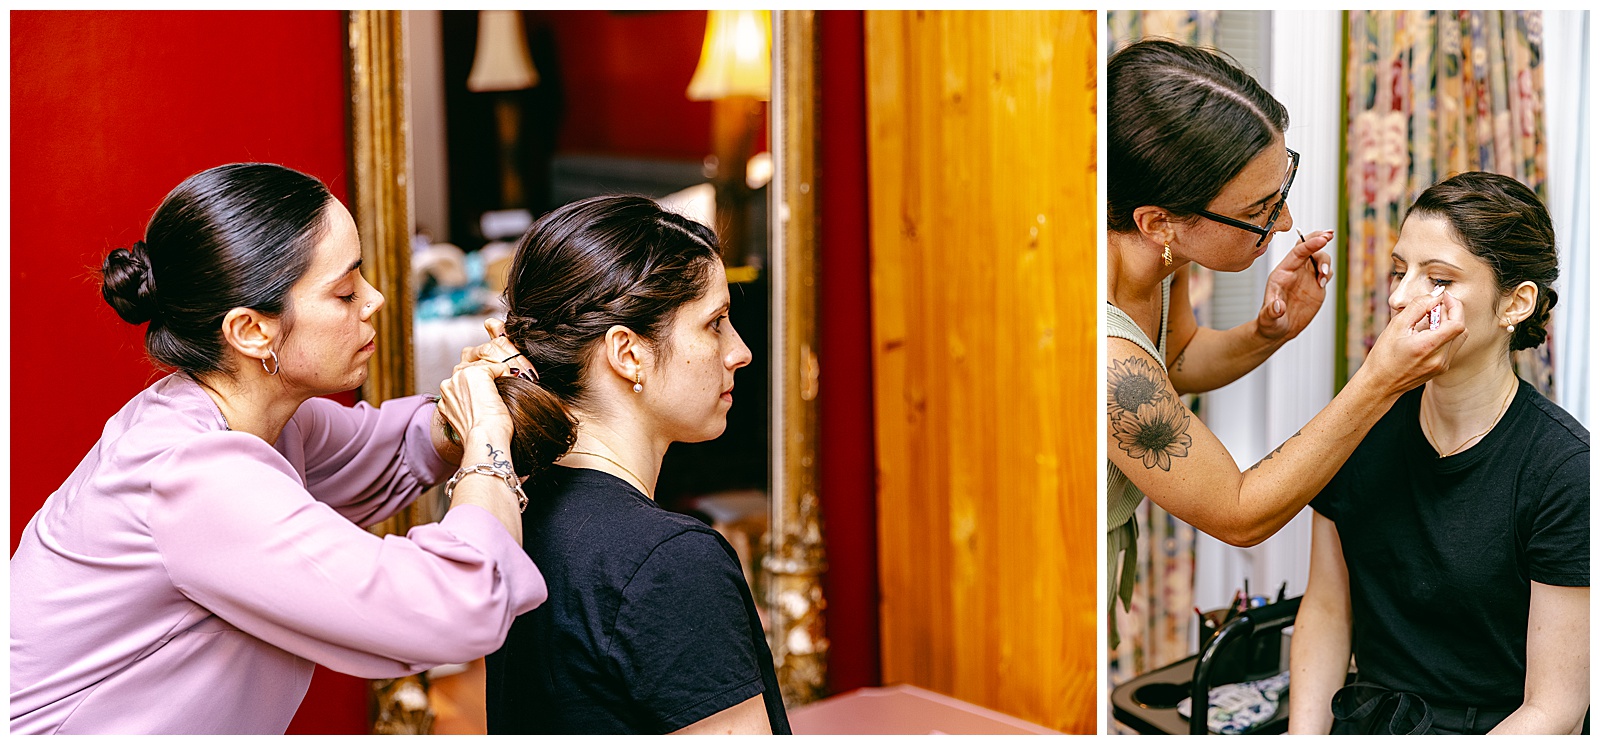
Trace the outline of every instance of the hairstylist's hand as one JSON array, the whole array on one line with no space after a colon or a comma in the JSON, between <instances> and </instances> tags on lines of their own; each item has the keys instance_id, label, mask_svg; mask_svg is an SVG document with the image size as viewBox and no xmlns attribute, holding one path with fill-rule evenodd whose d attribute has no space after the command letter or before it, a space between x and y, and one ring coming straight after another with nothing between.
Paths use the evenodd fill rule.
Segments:
<instances>
[{"instance_id":1,"label":"hairstylist's hand","mask_svg":"<svg viewBox=\"0 0 1600 745\"><path fill-rule=\"evenodd\" d=\"M1268 277L1263 304L1257 319L1258 331L1264 337L1275 341L1293 339L1313 320L1325 297L1327 284L1331 276L1331 257L1322 249L1332 240L1332 230L1315 231L1296 245Z\"/></svg>"},{"instance_id":2,"label":"hairstylist's hand","mask_svg":"<svg viewBox=\"0 0 1600 745\"><path fill-rule=\"evenodd\" d=\"M513 427L511 418L495 384L495 378L505 374L508 365L486 360L459 364L451 377L441 383L438 411L460 436L462 449L460 461L464 469L483 463L511 470L510 443ZM504 526L510 536L520 545L522 540L520 509L515 491L492 476L469 473L472 477L459 480L451 494L451 508L466 505L477 506L487 511Z\"/></svg>"},{"instance_id":3,"label":"hairstylist's hand","mask_svg":"<svg viewBox=\"0 0 1600 745\"><path fill-rule=\"evenodd\" d=\"M462 348L461 363L457 369L463 365L480 361L491 361L508 365L508 369L505 375L519 375L530 380L537 380L537 372L528 358L511 343L504 330L504 322L497 318L490 318L485 320L485 328L489 336L489 341L480 345Z\"/></svg>"},{"instance_id":4,"label":"hairstylist's hand","mask_svg":"<svg viewBox=\"0 0 1600 745\"><path fill-rule=\"evenodd\" d=\"M441 383L438 411L463 440L470 439L475 433L500 443L509 443L513 430L512 419L494 382L494 378L506 374L510 365L484 360L458 364L450 378Z\"/></svg>"},{"instance_id":5,"label":"hairstylist's hand","mask_svg":"<svg viewBox=\"0 0 1600 745\"><path fill-rule=\"evenodd\" d=\"M1462 305L1452 294L1444 293L1438 296L1421 295L1411 300L1405 308L1396 313L1376 340L1358 374L1371 372L1375 382L1391 395L1397 395L1418 386L1449 368L1454 354L1466 337ZM1437 329L1429 329L1429 313L1436 305L1442 308L1442 319Z\"/></svg>"}]
</instances>

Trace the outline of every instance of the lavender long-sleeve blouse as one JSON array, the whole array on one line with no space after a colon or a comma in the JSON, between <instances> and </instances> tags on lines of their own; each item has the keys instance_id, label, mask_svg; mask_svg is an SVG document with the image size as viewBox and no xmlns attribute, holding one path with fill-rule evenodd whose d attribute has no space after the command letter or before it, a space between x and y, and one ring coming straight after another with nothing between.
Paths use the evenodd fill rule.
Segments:
<instances>
[{"instance_id":1,"label":"lavender long-sleeve blouse","mask_svg":"<svg viewBox=\"0 0 1600 745\"><path fill-rule=\"evenodd\" d=\"M419 397L349 408L321 399L310 400L292 417L274 446L252 435L230 431L215 404L190 377L174 373L139 394L106 424L102 438L29 523L11 562L10 716L12 733L284 733L307 689L315 663L362 678L394 677L481 656L500 647L513 619L546 599L545 582L532 562L494 517L474 505L453 508L440 523L414 527L405 537L372 535L358 527L385 519L452 471L433 449L428 427L435 408Z\"/></svg>"}]
</instances>

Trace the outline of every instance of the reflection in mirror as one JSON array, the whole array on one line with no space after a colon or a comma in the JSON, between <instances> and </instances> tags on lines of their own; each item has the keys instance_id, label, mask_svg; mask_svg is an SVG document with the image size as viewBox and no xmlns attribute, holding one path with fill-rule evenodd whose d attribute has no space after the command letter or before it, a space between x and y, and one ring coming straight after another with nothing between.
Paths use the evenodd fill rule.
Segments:
<instances>
[{"instance_id":1,"label":"reflection in mirror","mask_svg":"<svg viewBox=\"0 0 1600 745\"><path fill-rule=\"evenodd\" d=\"M574 200L605 193L642 193L717 229L731 286L730 319L754 354L754 361L736 376L738 395L723 435L710 443L675 443L666 454L655 495L660 506L700 518L720 531L737 551L770 631L765 562L773 471L771 455L771 267L783 258L769 251L768 190L775 159L767 153L767 105L761 90L734 85L752 59L766 67L771 24L763 12L757 15L693 11L405 11L409 47L407 69L415 234L410 255L416 391L433 392L458 360L461 348L484 341L483 319L505 313L501 297L515 240L539 215ZM435 670L432 696L439 733L483 731L481 661L458 676ZM444 508L438 497L419 508L421 520L436 519Z\"/></svg>"},{"instance_id":2,"label":"reflection in mirror","mask_svg":"<svg viewBox=\"0 0 1600 745\"><path fill-rule=\"evenodd\" d=\"M730 317L758 358L736 377L740 395L723 436L711 442L673 445L665 461L656 497L666 508L747 525L751 498L759 499L767 484L765 358L767 316L765 183L752 190L745 181L747 167L721 168L713 135L744 125L755 125L727 136L764 153L765 106L747 90L701 85L695 102L688 93L706 34L721 29L701 12L414 11L412 28L413 148L433 151L435 173L424 172L424 158L417 157L416 192L417 236L413 262L418 390L433 390L455 364L461 347L483 341L483 318L503 313L500 299L515 240L539 216L560 205L598 194L631 193L647 195L714 227L725 237L734 222L743 223L740 263L728 262L733 301ZM737 170L740 195L721 197L728 172ZM443 102L426 117L420 110L423 99Z\"/></svg>"}]
</instances>

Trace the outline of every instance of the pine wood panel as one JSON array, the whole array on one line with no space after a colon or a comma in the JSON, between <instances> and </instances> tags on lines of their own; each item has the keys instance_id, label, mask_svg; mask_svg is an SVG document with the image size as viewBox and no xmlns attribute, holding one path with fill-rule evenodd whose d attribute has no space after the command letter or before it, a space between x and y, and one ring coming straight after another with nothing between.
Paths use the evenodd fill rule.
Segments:
<instances>
[{"instance_id":1,"label":"pine wood panel","mask_svg":"<svg viewBox=\"0 0 1600 745\"><path fill-rule=\"evenodd\" d=\"M967 12L873 11L866 18L874 353L884 682L919 685L1068 732L1094 732L1096 656L1095 341L1095 14L1083 11Z\"/></svg>"}]
</instances>

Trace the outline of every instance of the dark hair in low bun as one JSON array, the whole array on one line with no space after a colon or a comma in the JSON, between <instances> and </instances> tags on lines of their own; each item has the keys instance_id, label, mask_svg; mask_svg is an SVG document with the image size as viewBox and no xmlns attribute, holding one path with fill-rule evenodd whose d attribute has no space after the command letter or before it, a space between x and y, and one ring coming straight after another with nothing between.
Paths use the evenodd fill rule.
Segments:
<instances>
[{"instance_id":1,"label":"dark hair in low bun","mask_svg":"<svg viewBox=\"0 0 1600 745\"><path fill-rule=\"evenodd\" d=\"M1558 299L1558 293L1553 289L1541 286L1533 313L1517 326L1510 343L1510 350L1515 351L1536 348L1544 343L1548 337L1548 328L1551 312Z\"/></svg>"},{"instance_id":2,"label":"dark hair in low bun","mask_svg":"<svg viewBox=\"0 0 1600 745\"><path fill-rule=\"evenodd\" d=\"M128 248L116 248L104 260L102 271L104 279L102 294L105 299L124 321L135 325L144 323L154 316L155 294L154 281L144 241L138 241Z\"/></svg>"},{"instance_id":3,"label":"dark hair in low bun","mask_svg":"<svg viewBox=\"0 0 1600 745\"><path fill-rule=\"evenodd\" d=\"M245 307L279 317L288 313L289 290L309 269L313 249L326 230L326 212L334 200L324 185L315 178L283 166L257 163L239 163L215 167L189 177L168 194L151 218L143 241L112 251L104 261L102 296L121 318L132 324L149 323L145 345L153 361L192 374L227 372L220 321L232 308Z\"/></svg>"},{"instance_id":4,"label":"dark hair in low bun","mask_svg":"<svg viewBox=\"0 0 1600 745\"><path fill-rule=\"evenodd\" d=\"M1288 128L1288 110L1249 75L1218 52L1161 39L1151 39L1130 44L1112 55L1107 64L1107 228L1121 234L1136 230L1132 212L1140 206L1161 206L1177 217L1192 217L1207 207L1233 178Z\"/></svg>"},{"instance_id":5,"label":"dark hair in low bun","mask_svg":"<svg viewBox=\"0 0 1600 745\"><path fill-rule=\"evenodd\" d=\"M538 384L508 377L497 381L514 421L513 461L524 476L539 471L567 452L576 438L576 422L569 409L584 404L587 363L593 348L613 326L623 325L645 339L656 350L658 361L670 353L667 330L680 307L705 295L719 254L716 234L708 227L664 209L647 197L610 195L590 198L564 205L539 219L518 242L505 294L507 304L506 335L538 370Z\"/></svg>"},{"instance_id":6,"label":"dark hair in low bun","mask_svg":"<svg viewBox=\"0 0 1600 745\"><path fill-rule=\"evenodd\" d=\"M1429 215L1444 218L1464 247L1491 267L1500 293L1506 294L1526 280L1535 283L1538 294L1532 314L1518 325L1510 338L1510 351L1534 348L1545 342L1550 314L1559 297L1552 287L1559 272L1553 225L1546 207L1534 192L1514 178L1494 173L1474 171L1459 174L1426 189L1408 211L1407 219L1414 215Z\"/></svg>"}]
</instances>

